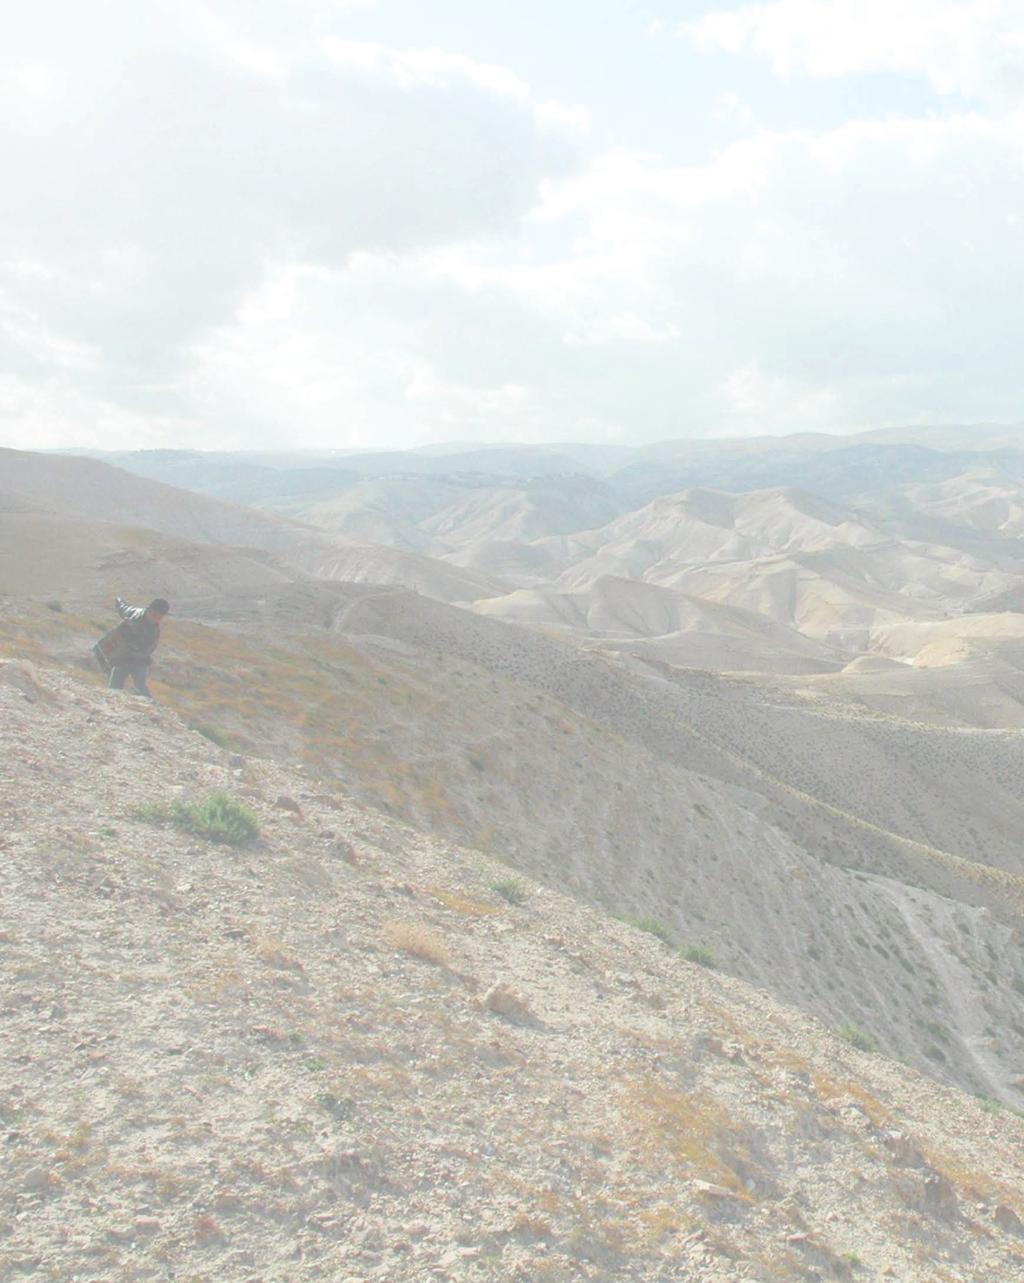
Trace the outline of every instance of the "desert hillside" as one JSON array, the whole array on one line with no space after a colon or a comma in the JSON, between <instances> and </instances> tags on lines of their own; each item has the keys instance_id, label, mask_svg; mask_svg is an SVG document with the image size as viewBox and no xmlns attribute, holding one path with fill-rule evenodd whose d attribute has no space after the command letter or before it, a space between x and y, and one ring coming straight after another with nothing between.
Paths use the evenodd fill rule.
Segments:
<instances>
[{"instance_id":1,"label":"desert hillside","mask_svg":"<svg viewBox=\"0 0 1024 1283\"><path fill-rule=\"evenodd\" d=\"M215 1279L557 1280L684 1277L703 1283L857 1278L1007 1280L1024 1275L1023 1125L1016 1116L936 1084L889 1059L853 1048L815 1021L739 981L687 961L647 931L609 919L477 852L450 845L354 803L344 790L210 743L171 713L8 658L0 668L2 754L4 1000L2 1197L4 1278L87 1279L176 1276ZM220 789L252 809L260 836L233 847L162 818Z\"/></svg>"},{"instance_id":2,"label":"desert hillside","mask_svg":"<svg viewBox=\"0 0 1024 1283\"><path fill-rule=\"evenodd\" d=\"M478 1277L663 1279L666 1258L700 1279L856 1277L870 1254L829 1230L836 1190L878 1238L877 1276L913 1279L949 1256L948 1278L1015 1277L1011 1256L994 1263L949 1237L974 1222L1016 1234L1010 1176L978 1186L979 1138L1011 1128L1024 1104L1024 872L1020 786L1024 632L1014 600L1023 562L1011 526L948 457L945 481L922 480L915 452L886 488L857 492L873 444L828 451L815 440L785 447L849 482L821 495L790 486L740 492L706 485L636 501L621 457L513 452L476 461L425 455L399 476L378 458L337 466L251 461L266 513L94 461L8 453L0 480L0 640L20 754L10 775L12 840L119 869L96 896L129 907L107 956L107 979L148 939L132 991L154 995L176 968L217 940L196 990L229 1004L269 1003L240 1054L227 1030L249 1028L241 1011L208 1042L166 996L137 1042L195 1058L194 1100L217 1100L208 1127L227 1133L229 1082L263 1170L291 1170L295 1185L274 1195L298 1268L356 1278ZM414 1179L399 1137L431 1153L464 1113L480 1129L475 1021L523 1040L562 1030L557 1056L520 1043L504 1070L541 1058L522 1088L554 1111L523 1133L487 1112L494 1155L456 1143L470 1169L440 1163L438 1177L500 1208L489 1159L508 1152L517 1171L533 1161L546 1229L464 1242L452 1215L388 1252L400 1197L421 1208L442 1195ZM210 1205L164 1213L155 1193L122 1200L104 1250L206 1251L197 1269L233 1270L283 1246L247 1204L204 1179ZM113 592L141 600L162 591L174 601L153 675L156 707L104 693L89 648L109 624ZM373 1120L345 1105L349 1153L374 1154L345 1172L309 1155L340 1118L304 1114L293 1078L327 1071L343 1075L378 1064L403 1103L324 1086L331 1099L374 1103ZM160 817L220 786L256 807L265 838L237 851L185 837ZM903 1126L887 1092L908 1090L971 1122L935 1149L915 1135L912 1159L891 1159L883 1133ZM36 894L19 864L12 920L36 924L15 938L43 955L80 884L61 873ZM641 1074L612 981L644 959L650 1063L677 1066L680 1082ZM466 1052L425 1051L432 1069L404 1078L381 1049L394 1039L413 1012L418 1047L456 1030ZM839 1087L871 1096L859 1152L882 1167L843 1157L849 1137L820 1128ZM343 1018L362 1036L392 1030L367 1061L331 1025L330 976L357 973L369 954L378 990L339 980ZM807 1216L805 1172L834 1187L823 1223ZM438 958L414 961L403 952L406 907ZM225 461L190 459L192 481L229 482ZM518 1175L507 1180L514 1222L537 1211ZM262 1209L266 1192L238 1158L225 1168ZM661 1101L633 1146L634 1091ZM557 995L561 948L591 962ZM360 1221L328 1224L331 1190L359 1208ZM450 1106L451 1127L431 1130L426 1085ZM61 1168L40 1196L56 1218L68 1182ZM796 1106L782 1056L794 1037L801 1049ZM607 1103L593 1100L608 1063L624 1066ZM932 1218L946 1226L906 1246L905 1230ZM107 1007L84 1026L124 1027L124 1012ZM84 989L38 1010L87 1010ZM269 1107L237 1085L266 1073ZM786 1226L767 1205L777 1197L807 1222ZM127 1165L128 1140L115 1140L101 1162ZM780 464L768 443L734 459ZM279 1106L305 1140L281 1139ZM592 991L576 984L593 964L604 979ZM120 1269L97 1248L97 1279ZM689 459L728 463L726 446ZM555 1181L555 1140L569 1156ZM179 1062L152 1089L168 1093ZM104 936L89 917L81 939Z\"/></svg>"},{"instance_id":3,"label":"desert hillside","mask_svg":"<svg viewBox=\"0 0 1024 1283\"><path fill-rule=\"evenodd\" d=\"M54 486L45 512L37 495L8 498L0 518L13 536L0 546L0 644L10 653L97 684L89 647L108 625L112 591L144 598L158 586L176 601L155 672L156 695L212 740L246 754L301 767L365 804L439 837L499 857L539 883L565 890L604 912L653 921L673 945L703 951L717 966L836 1026L854 1024L886 1051L938 1079L1015 1108L1024 1107L1021 930L1024 878L1020 852L1020 615L988 610L952 615L886 588L894 620L868 627L869 650L853 653L762 612L635 577L604 575L577 589L516 589L455 607L440 599L494 591L493 583L434 555L338 542L319 575L285 555L79 515L85 500ZM814 547L799 558L880 556L904 546L838 503L792 490L739 496L703 491L637 509L634 551L639 568L685 554L692 525ZM126 511L144 512L154 484L90 461L82 477L86 498L143 487ZM415 496L405 520L424 520L436 480L426 470L407 478L374 475L372 485ZM31 491L24 478L44 475L50 459L19 456L4 482ZM755 566L754 583L771 581L772 557L753 563L711 558L705 573ZM602 544L601 531L541 538L532 546ZM176 490L163 486L159 521L172 522ZM626 560L625 518L616 519L616 545ZM544 474L534 487L550 495L560 476ZM306 528L252 514L292 534ZM182 511L213 501L183 494ZM655 515L660 543L642 536ZM417 592L401 582L415 564ZM58 460L60 475L80 461ZM494 478L478 475L482 495Z\"/></svg>"},{"instance_id":4,"label":"desert hillside","mask_svg":"<svg viewBox=\"0 0 1024 1283\"><path fill-rule=\"evenodd\" d=\"M110 456L120 468L254 503L306 525L308 536L349 546L349 553L308 553L292 561L319 575L395 584L592 647L596 644L685 667L794 677L833 673L878 650L913 666L918 651L893 651L891 640L903 624L942 626L950 643L970 636L974 617L1024 608L1024 561L1019 536L1019 514L1024 511L1024 433L981 426L836 437L811 434L737 441L675 441L634 449L531 448L470 451L457 447L373 455L252 457L152 451ZM1019 725L1020 707L1004 677L1003 656L988 657L972 646L975 684L988 686L978 704L978 725ZM953 677L930 681L919 705L922 719L972 720ZM858 700L864 682L826 688ZM912 714L917 687L912 681L903 714ZM871 708L880 706L869 684L862 698ZM228 464L239 465L233 490Z\"/></svg>"},{"instance_id":5,"label":"desert hillside","mask_svg":"<svg viewBox=\"0 0 1024 1283\"><path fill-rule=\"evenodd\" d=\"M859 5L850 0L518 0L184 0L9 4L0 55L0 910L0 1283L1024 1283L1024 432L1016 339L1024 270L1024 0Z\"/></svg>"}]
</instances>

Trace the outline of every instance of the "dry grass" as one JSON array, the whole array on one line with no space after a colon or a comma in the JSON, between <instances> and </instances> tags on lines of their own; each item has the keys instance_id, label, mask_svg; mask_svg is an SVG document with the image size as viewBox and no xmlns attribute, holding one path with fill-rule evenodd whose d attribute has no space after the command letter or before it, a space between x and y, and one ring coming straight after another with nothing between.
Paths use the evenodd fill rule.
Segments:
<instances>
[{"instance_id":1,"label":"dry grass","mask_svg":"<svg viewBox=\"0 0 1024 1283\"><path fill-rule=\"evenodd\" d=\"M736 1144L737 1136L726 1111L722 1105L705 1097L676 1092L649 1077L626 1085L622 1093L621 1106L628 1135L653 1165L663 1163L666 1155L689 1173L724 1187L745 1201L750 1197L740 1176L716 1150L720 1143Z\"/></svg>"},{"instance_id":2,"label":"dry grass","mask_svg":"<svg viewBox=\"0 0 1024 1283\"><path fill-rule=\"evenodd\" d=\"M476 916L480 917L496 915L501 911L494 906L456 894L434 888L429 891L435 899L451 911L469 916Z\"/></svg>"},{"instance_id":3,"label":"dry grass","mask_svg":"<svg viewBox=\"0 0 1024 1283\"><path fill-rule=\"evenodd\" d=\"M289 953L284 943L275 937L267 935L255 935L250 938L254 955L257 959L267 965L278 969L299 971L303 970L301 962Z\"/></svg>"},{"instance_id":4,"label":"dry grass","mask_svg":"<svg viewBox=\"0 0 1024 1283\"><path fill-rule=\"evenodd\" d=\"M840 1082L822 1071L814 1070L811 1076L816 1095L823 1102L833 1099L847 1097L853 1101L876 1127L886 1127L892 1124L892 1115L886 1107L858 1083L848 1080Z\"/></svg>"},{"instance_id":5,"label":"dry grass","mask_svg":"<svg viewBox=\"0 0 1024 1283\"><path fill-rule=\"evenodd\" d=\"M1020 1217L1024 1219L1024 1196L1019 1188L995 1176L969 1168L960 1159L925 1143L921 1148L929 1165L950 1183L961 1196L971 1201L984 1201L1003 1204L1008 1207Z\"/></svg>"},{"instance_id":6,"label":"dry grass","mask_svg":"<svg viewBox=\"0 0 1024 1283\"><path fill-rule=\"evenodd\" d=\"M397 921L391 921L385 924L383 931L384 937L388 944L414 957L441 967L449 968L451 961L449 952L443 940L432 930L423 924Z\"/></svg>"},{"instance_id":7,"label":"dry grass","mask_svg":"<svg viewBox=\"0 0 1024 1283\"><path fill-rule=\"evenodd\" d=\"M649 1209L642 1209L637 1216L641 1226L641 1245L649 1249L657 1249L667 1240L680 1233L692 1229L696 1223L695 1218L680 1213L678 1209L667 1204L661 1204Z\"/></svg>"}]
</instances>

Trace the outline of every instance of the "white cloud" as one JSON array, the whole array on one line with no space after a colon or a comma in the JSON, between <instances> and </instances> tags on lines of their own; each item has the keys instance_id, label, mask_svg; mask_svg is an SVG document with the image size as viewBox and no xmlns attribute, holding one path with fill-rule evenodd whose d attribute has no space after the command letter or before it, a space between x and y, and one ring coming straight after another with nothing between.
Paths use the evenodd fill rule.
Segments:
<instances>
[{"instance_id":1,"label":"white cloud","mask_svg":"<svg viewBox=\"0 0 1024 1283\"><path fill-rule=\"evenodd\" d=\"M800 72L821 78L859 73L889 73L924 77L937 92L985 99L1007 97L1018 100L1024 87L1024 7L1019 0L775 0L711 12L680 27L681 33L700 48L752 54L768 61L777 75L787 76Z\"/></svg>"},{"instance_id":2,"label":"white cloud","mask_svg":"<svg viewBox=\"0 0 1024 1283\"><path fill-rule=\"evenodd\" d=\"M1007 109L779 132L759 129L740 95L717 95L719 108L749 132L703 164L681 165L624 146L588 157L584 114L539 98L517 72L440 49L351 41L326 0L154 4L144 23L125 0L117 47L66 0L67 25L44 24L0 55L21 77L0 77L1 93L18 97L0 124L0 163L8 180L0 213L0 439L29 444L365 445L463 439L657 438L686 433L850 427L881 422L1020 418L1016 338L1024 275L1024 112ZM710 46L753 50L790 70L869 69L884 60L936 77L939 24L903 33L912 5L888 5L897 53L881 49L882 11L866 0L857 9L873 36L834 40L806 16L821 9L852 23L853 6L786 2L720 12L692 34ZM966 28L951 83L966 87L984 41ZM992 22L1009 8L990 0Z\"/></svg>"},{"instance_id":3,"label":"white cloud","mask_svg":"<svg viewBox=\"0 0 1024 1283\"><path fill-rule=\"evenodd\" d=\"M5 199L0 214L0 361L22 373L34 364L49 379L61 376L51 357L62 346L95 354L89 388L80 369L77 389L131 410L187 416L191 349L206 333L231 322L240 303L289 262L340 268L358 250L388 252L509 233L532 208L543 180L569 172L576 165L580 121L535 99L524 81L501 68L431 50L397 50L322 37L316 24L343 6L312 2L291 7L265 0L252 6L157 3L142 23L128 2L105 5L102 29L83 19L82 6L43 2L0 55L0 83L17 108L0 118L0 170L5 174ZM287 17L293 22L291 39L275 50L271 37ZM16 266L27 261L42 267L33 277Z\"/></svg>"},{"instance_id":4,"label":"white cloud","mask_svg":"<svg viewBox=\"0 0 1024 1283\"><path fill-rule=\"evenodd\" d=\"M259 420L268 439L279 422L294 422L319 439L368 445L378 433L391 440L424 441L445 435L490 439L633 435L650 438L686 431L782 431L794 427L847 428L883 421L1020 417L1014 341L1018 298L1024 289L1023 232L1015 216L1024 196L1024 179L1016 162L1024 142L1024 117L854 124L826 133L763 134L732 146L707 167L679 168L623 152L606 156L577 177L550 184L546 199L515 241L354 256L339 270L294 273L266 290L201 351L196 395L210 421Z\"/></svg>"}]
</instances>

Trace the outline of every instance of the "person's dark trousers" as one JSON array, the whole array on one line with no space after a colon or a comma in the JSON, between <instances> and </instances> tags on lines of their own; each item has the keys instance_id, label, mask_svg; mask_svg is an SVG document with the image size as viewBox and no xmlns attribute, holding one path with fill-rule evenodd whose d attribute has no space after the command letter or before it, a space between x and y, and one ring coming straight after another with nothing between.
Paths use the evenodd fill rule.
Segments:
<instances>
[{"instance_id":1,"label":"person's dark trousers","mask_svg":"<svg viewBox=\"0 0 1024 1283\"><path fill-rule=\"evenodd\" d=\"M153 698L147 683L147 664L134 664L132 665L117 665L112 668L109 680L109 688L117 690L124 689L126 679L130 676L137 692L147 698Z\"/></svg>"}]
</instances>

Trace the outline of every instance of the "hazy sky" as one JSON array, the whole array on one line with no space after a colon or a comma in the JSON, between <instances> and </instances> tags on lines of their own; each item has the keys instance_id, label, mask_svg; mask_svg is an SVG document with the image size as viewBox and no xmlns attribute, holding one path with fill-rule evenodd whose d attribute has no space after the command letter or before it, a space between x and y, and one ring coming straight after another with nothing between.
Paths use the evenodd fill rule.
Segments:
<instances>
[{"instance_id":1,"label":"hazy sky","mask_svg":"<svg viewBox=\"0 0 1024 1283\"><path fill-rule=\"evenodd\" d=\"M1020 388L1024 270L1024 0L717 0L35 0L6 15L0 53L0 444L224 447L413 445L442 439L648 441L667 437L1023 418Z\"/></svg>"}]
</instances>

